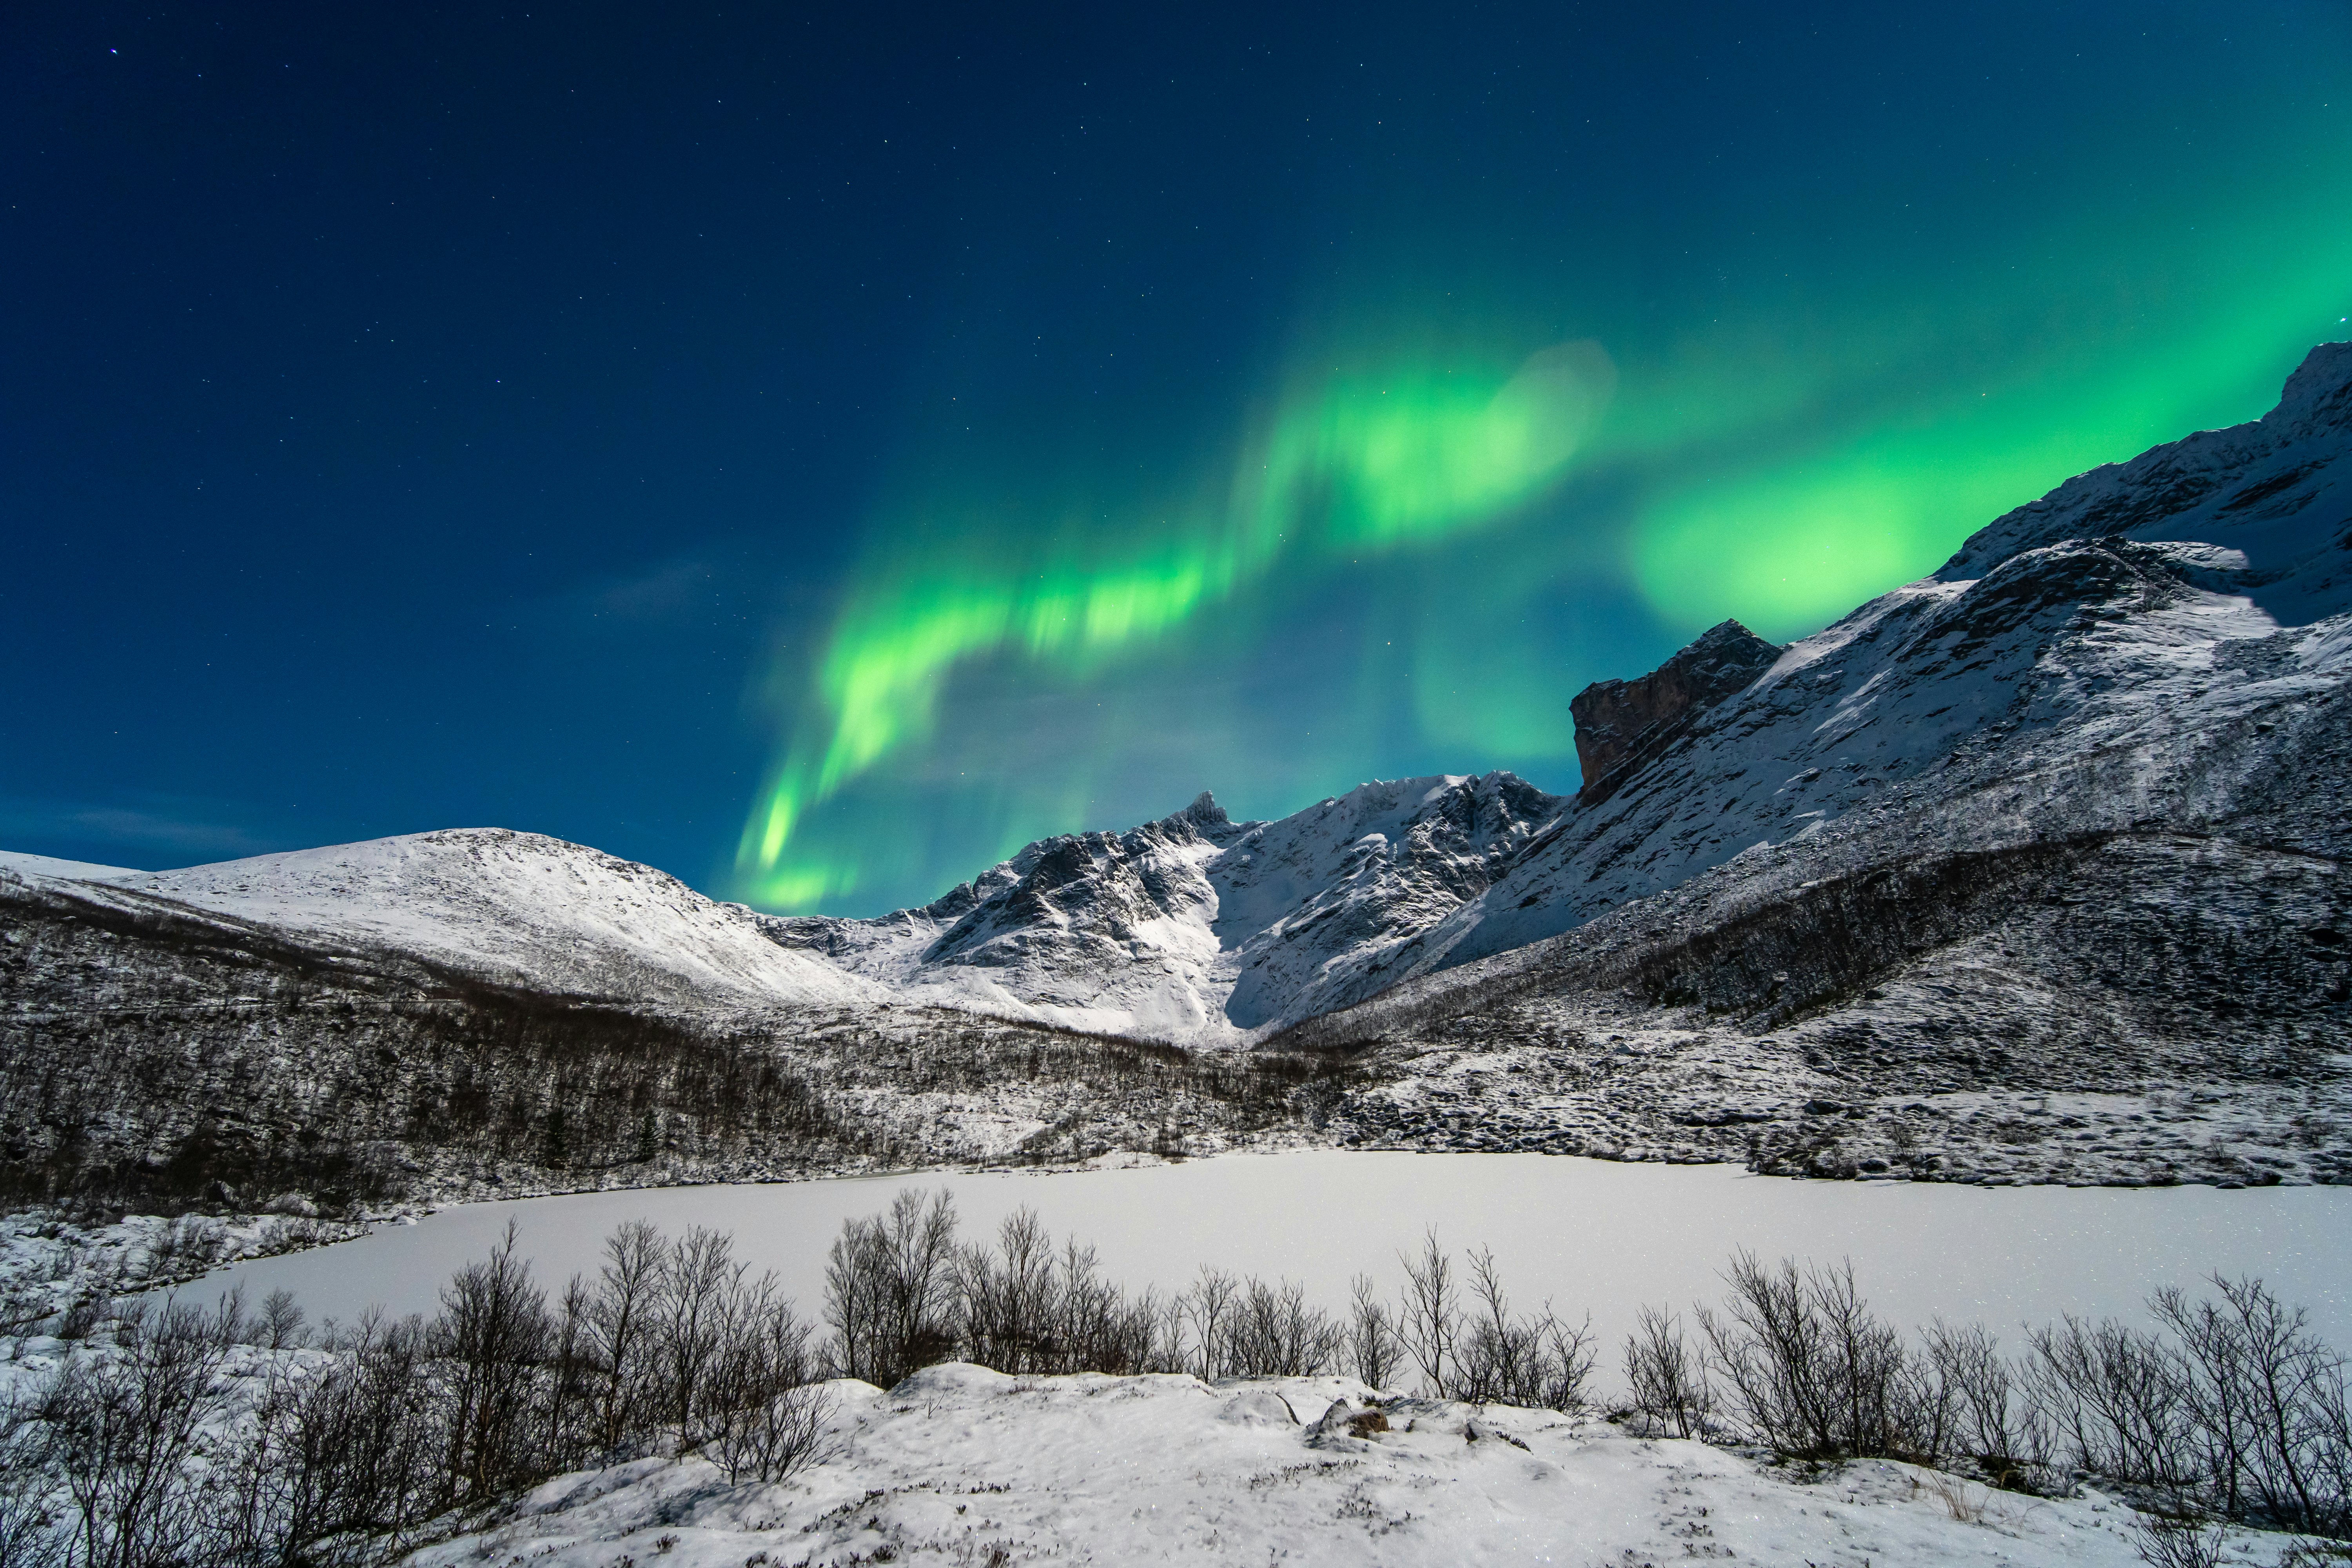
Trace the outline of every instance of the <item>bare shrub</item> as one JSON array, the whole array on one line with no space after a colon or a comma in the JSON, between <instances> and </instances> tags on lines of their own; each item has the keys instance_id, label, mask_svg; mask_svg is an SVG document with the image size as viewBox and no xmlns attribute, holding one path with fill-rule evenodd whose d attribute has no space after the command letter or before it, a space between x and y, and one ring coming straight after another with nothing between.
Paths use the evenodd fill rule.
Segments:
<instances>
[{"instance_id":1,"label":"bare shrub","mask_svg":"<svg viewBox=\"0 0 2352 1568\"><path fill-rule=\"evenodd\" d=\"M13 1399L0 1403L0 1568L47 1568L62 1561L63 1544L46 1502L53 1483L48 1464L47 1432L26 1400Z\"/></svg>"},{"instance_id":2,"label":"bare shrub","mask_svg":"<svg viewBox=\"0 0 2352 1568\"><path fill-rule=\"evenodd\" d=\"M1481 1404L1491 1403L1571 1411L1584 1407L1583 1392L1597 1357L1587 1321L1571 1325L1559 1319L1548 1301L1534 1317L1514 1316L1490 1248L1468 1255L1469 1310L1459 1335L1452 1384L1442 1391L1447 1396Z\"/></svg>"},{"instance_id":3,"label":"bare shrub","mask_svg":"<svg viewBox=\"0 0 2352 1568\"><path fill-rule=\"evenodd\" d=\"M1712 1407L1712 1391L1706 1378L1703 1357L1686 1340L1678 1316L1647 1305L1638 1310L1635 1331L1627 1337L1623 1363L1635 1409L1649 1418L1655 1427L1687 1440L1703 1436Z\"/></svg>"},{"instance_id":4,"label":"bare shrub","mask_svg":"<svg viewBox=\"0 0 2352 1568\"><path fill-rule=\"evenodd\" d=\"M252 1342L264 1348L277 1350L297 1348L308 1342L304 1313L290 1290L279 1287L268 1293L252 1327Z\"/></svg>"},{"instance_id":5,"label":"bare shrub","mask_svg":"<svg viewBox=\"0 0 2352 1568\"><path fill-rule=\"evenodd\" d=\"M32 1414L45 1426L45 1457L71 1504L63 1543L68 1559L89 1568L127 1568L165 1561L211 1534L213 1522L204 1505L206 1477L196 1462L198 1432L226 1409L228 1394L220 1376L235 1321L234 1309L208 1314L179 1302L154 1308L140 1303L116 1309L108 1327L108 1344L89 1346L68 1361Z\"/></svg>"},{"instance_id":6,"label":"bare shrub","mask_svg":"<svg viewBox=\"0 0 2352 1568\"><path fill-rule=\"evenodd\" d=\"M1223 1375L1231 1360L1231 1343L1241 1286L1232 1276L1204 1265L1193 1285L1180 1298L1180 1311L1191 1333L1191 1347L1185 1363L1195 1375L1206 1379Z\"/></svg>"},{"instance_id":7,"label":"bare shrub","mask_svg":"<svg viewBox=\"0 0 2352 1568\"><path fill-rule=\"evenodd\" d=\"M530 1280L529 1265L515 1255L516 1230L512 1221L488 1259L461 1268L442 1292L443 1311L431 1326L430 1347L441 1373L444 1431L443 1495L446 1504L462 1507L486 1502L537 1480L544 1474L541 1439L548 1421L541 1370L551 1346L551 1326L542 1290Z\"/></svg>"},{"instance_id":8,"label":"bare shrub","mask_svg":"<svg viewBox=\"0 0 2352 1568\"><path fill-rule=\"evenodd\" d=\"M721 1351L734 1299L742 1288L747 1267L733 1258L731 1236L696 1226L671 1246L656 1278L652 1301L651 1404L656 1418L677 1428L680 1442L692 1447L708 1435L706 1385Z\"/></svg>"},{"instance_id":9,"label":"bare shrub","mask_svg":"<svg viewBox=\"0 0 2352 1568\"><path fill-rule=\"evenodd\" d=\"M978 1244L961 1251L956 1259L958 1298L961 1308L961 1335L971 1360L1011 1373L1044 1371L1050 1359L1057 1296L1053 1243L1034 1212L1024 1206L1006 1216L1000 1226L995 1253Z\"/></svg>"},{"instance_id":10,"label":"bare shrub","mask_svg":"<svg viewBox=\"0 0 2352 1568\"><path fill-rule=\"evenodd\" d=\"M1342 1335L1326 1313L1307 1304L1303 1286L1287 1280L1271 1285L1252 1276L1244 1280L1236 1302L1222 1375L1249 1377L1304 1376L1328 1370L1337 1353Z\"/></svg>"},{"instance_id":11,"label":"bare shrub","mask_svg":"<svg viewBox=\"0 0 2352 1568\"><path fill-rule=\"evenodd\" d=\"M885 1215L846 1221L827 1258L825 1318L834 1327L836 1362L846 1374L887 1386L952 1352L955 1342L951 1296L956 1275L955 1217L951 1195L942 1188L927 1202L913 1190L900 1192Z\"/></svg>"},{"instance_id":12,"label":"bare shrub","mask_svg":"<svg viewBox=\"0 0 2352 1568\"><path fill-rule=\"evenodd\" d=\"M2183 1366L2176 1352L2156 1336L2112 1320L2093 1323L2069 1314L2059 1323L2032 1331L2023 1373L2028 1396L2041 1419L2048 1423L2054 1442L2075 1468L2126 1483L2181 1492L2194 1481Z\"/></svg>"},{"instance_id":13,"label":"bare shrub","mask_svg":"<svg viewBox=\"0 0 2352 1568\"><path fill-rule=\"evenodd\" d=\"M2175 1516L2140 1514L2134 1518L2129 1531L2140 1559L2157 1568L2217 1568L2221 1562L2226 1532L2220 1523L2191 1515Z\"/></svg>"},{"instance_id":14,"label":"bare shrub","mask_svg":"<svg viewBox=\"0 0 2352 1568\"><path fill-rule=\"evenodd\" d=\"M1399 1311L1400 1337L1420 1372L1426 1392L1442 1398L1453 1384L1457 1341L1460 1335L1462 1308L1451 1262L1432 1233L1425 1234L1423 1247L1417 1257L1400 1257L1407 1276L1405 1297Z\"/></svg>"},{"instance_id":15,"label":"bare shrub","mask_svg":"<svg viewBox=\"0 0 2352 1568\"><path fill-rule=\"evenodd\" d=\"M1913 1451L1906 1437L1911 1394L1906 1353L1897 1332L1868 1312L1849 1264L1800 1273L1791 1260L1772 1268L1743 1249L1725 1275L1731 1290L1721 1314L1702 1309L1697 1316L1714 1372L1721 1376L1736 1411L1758 1440L1783 1454L1818 1458L1894 1455Z\"/></svg>"},{"instance_id":16,"label":"bare shrub","mask_svg":"<svg viewBox=\"0 0 2352 1568\"><path fill-rule=\"evenodd\" d=\"M408 1545L436 1506L438 1467L445 1451L441 1416L426 1371L425 1327L415 1318L392 1322L373 1312L327 1353L275 1366L252 1405L228 1470L229 1505L225 1515L233 1551L224 1560L259 1564L326 1568L375 1562Z\"/></svg>"},{"instance_id":17,"label":"bare shrub","mask_svg":"<svg viewBox=\"0 0 2352 1568\"><path fill-rule=\"evenodd\" d=\"M2186 1442L2210 1506L2221 1515L2305 1533L2341 1538L2352 1534L2352 1419L2348 1419L2345 1362L2311 1335L2304 1310L2282 1305L2261 1280L2212 1278L2221 1300L2192 1302L2179 1289L2162 1289L2151 1300L2152 1310L2181 1342L2172 1365L2187 1429Z\"/></svg>"},{"instance_id":18,"label":"bare shrub","mask_svg":"<svg viewBox=\"0 0 2352 1568\"><path fill-rule=\"evenodd\" d=\"M659 1233L648 1221L625 1221L604 1242L604 1260L584 1306L583 1331L575 1349L591 1373L586 1416L588 1439L594 1451L616 1458L629 1438L642 1429L642 1414L649 1397L656 1315L667 1248Z\"/></svg>"},{"instance_id":19,"label":"bare shrub","mask_svg":"<svg viewBox=\"0 0 2352 1568\"><path fill-rule=\"evenodd\" d=\"M1980 1325L1953 1327L1937 1319L1924 1331L1925 1374L1934 1385L1936 1419L1931 1429L1916 1439L1920 1451L1933 1460L1960 1456L1975 1462L1993 1484L2011 1489L2031 1489L2046 1463L2046 1445L2010 1362L2000 1353L1997 1338Z\"/></svg>"},{"instance_id":20,"label":"bare shrub","mask_svg":"<svg viewBox=\"0 0 2352 1568\"><path fill-rule=\"evenodd\" d=\"M811 1329L777 1293L772 1277L763 1277L754 1284L738 1289L728 1302L721 1348L709 1379L706 1394L710 1435L705 1449L735 1483L751 1479L769 1483L785 1479L821 1457L828 1401L814 1381L814 1359L810 1345Z\"/></svg>"}]
</instances>

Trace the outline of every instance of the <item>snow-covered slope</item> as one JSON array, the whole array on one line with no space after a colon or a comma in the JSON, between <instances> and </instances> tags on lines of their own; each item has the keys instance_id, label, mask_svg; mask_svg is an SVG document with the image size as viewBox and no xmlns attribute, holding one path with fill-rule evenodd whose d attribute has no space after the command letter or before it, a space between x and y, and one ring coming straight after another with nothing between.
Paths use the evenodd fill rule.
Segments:
<instances>
[{"instance_id":1,"label":"snow-covered slope","mask_svg":"<svg viewBox=\"0 0 2352 1568\"><path fill-rule=\"evenodd\" d=\"M0 851L0 870L24 875L71 879L100 880L143 875L134 868L80 862L21 852Z\"/></svg>"},{"instance_id":2,"label":"snow-covered slope","mask_svg":"<svg viewBox=\"0 0 2352 1568\"><path fill-rule=\"evenodd\" d=\"M2280 624L2293 626L2344 612L2352 597L2352 341L2315 347L2285 384L2279 405L2257 422L2189 436L2124 463L2094 469L1997 520L1971 538L1936 577L1946 582L1979 578L2019 552L2064 540L2117 536L2146 542L2200 542L2242 552L2250 568L2239 587Z\"/></svg>"},{"instance_id":3,"label":"snow-covered slope","mask_svg":"<svg viewBox=\"0 0 2352 1568\"><path fill-rule=\"evenodd\" d=\"M1385 953L1475 896L1565 803L1506 773L1370 783L1276 822L1234 823L1206 793L1183 811L1122 834L1090 833L1042 840L929 905L865 921L805 916L771 921L775 937L915 995L1015 1011L1076 1026L1215 1045L1322 1010L1329 997L1378 987Z\"/></svg>"},{"instance_id":4,"label":"snow-covered slope","mask_svg":"<svg viewBox=\"0 0 2352 1568\"><path fill-rule=\"evenodd\" d=\"M70 884L82 894L123 905L186 909L226 916L299 939L417 956L498 984L562 995L738 1005L876 1001L877 986L767 939L759 917L740 905L716 903L664 872L559 839L499 829L467 829L420 834L154 873L51 863L56 872L13 857L13 867L27 879Z\"/></svg>"},{"instance_id":5,"label":"snow-covered slope","mask_svg":"<svg viewBox=\"0 0 2352 1568\"><path fill-rule=\"evenodd\" d=\"M2133 1568L2132 1512L2092 1492L2069 1500L2034 1500L1881 1460L1808 1471L1772 1467L1696 1442L1639 1439L1595 1418L1408 1399L1385 1402L1386 1431L1349 1434L1370 1392L1342 1378L1300 1378L1214 1384L1182 1376L1013 1378L962 1363L923 1370L887 1394L865 1384L835 1383L825 1459L787 1483L731 1485L705 1459L652 1459L560 1479L535 1491L507 1522L419 1552L420 1568L512 1561L564 1568L658 1563L689 1568L877 1563L988 1565L1036 1562L1373 1564L1491 1563L1635 1564L1700 1560L1847 1567L1999 1563L2017 1568ZM2233 1562L2273 1563L2288 1540L2232 1531Z\"/></svg>"}]
</instances>

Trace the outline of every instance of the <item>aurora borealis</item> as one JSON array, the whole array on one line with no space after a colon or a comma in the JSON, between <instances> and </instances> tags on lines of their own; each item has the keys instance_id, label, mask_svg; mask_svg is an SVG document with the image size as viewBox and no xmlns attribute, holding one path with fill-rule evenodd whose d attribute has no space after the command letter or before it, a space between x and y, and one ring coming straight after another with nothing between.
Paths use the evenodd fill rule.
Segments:
<instances>
[{"instance_id":1,"label":"aurora borealis","mask_svg":"<svg viewBox=\"0 0 2352 1568\"><path fill-rule=\"evenodd\" d=\"M766 908L868 913L925 900L1044 833L1133 825L1212 789L1239 816L1286 814L1367 778L1508 767L1555 791L1576 785L1568 699L1590 679L1637 673L1727 615L1787 639L1937 565L1974 528L2084 468L2268 408L2286 371L2352 310L2352 21L2338 5L2097 5L1922 16L1874 7L1204 13L646 20L266 16L228 24L56 9L13 20L8 264L18 284L0 494L15 569L0 585L11 668L0 807L5 847L144 865L488 821L584 840Z\"/></svg>"},{"instance_id":2,"label":"aurora borealis","mask_svg":"<svg viewBox=\"0 0 2352 1568\"><path fill-rule=\"evenodd\" d=\"M805 881L777 869L797 818L905 746L929 739L941 697L959 664L1008 649L1083 683L1121 653L1149 643L1249 588L1288 557L1314 569L1317 558L1439 544L1454 531L1483 523L1554 484L1608 403L1615 372L1598 344L1579 342L1541 349L1505 380L1412 366L1333 383L1286 403L1263 437L1245 444L1226 497L1196 518L1128 519L1041 538L933 545L902 565L885 569L842 610L818 668L823 720L804 725L746 836L741 862L771 883L760 890L781 904L814 901L831 889L824 873Z\"/></svg>"}]
</instances>

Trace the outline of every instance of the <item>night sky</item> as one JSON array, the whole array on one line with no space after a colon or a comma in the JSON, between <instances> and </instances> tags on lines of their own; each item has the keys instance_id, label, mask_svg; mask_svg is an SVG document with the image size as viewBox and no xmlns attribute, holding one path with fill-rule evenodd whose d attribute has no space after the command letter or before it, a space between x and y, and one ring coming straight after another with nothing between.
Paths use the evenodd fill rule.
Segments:
<instances>
[{"instance_id":1,"label":"night sky","mask_svg":"<svg viewBox=\"0 0 2352 1568\"><path fill-rule=\"evenodd\" d=\"M2082 468L2267 409L2287 371L2352 311L2352 13L2342 3L2067 5L811 9L9 6L0 23L0 847L149 868L441 827L500 825L586 842L764 907L866 913L928 899L1038 835L1157 817L1209 788L1237 816L1281 816L1370 778L1507 767L1556 791L1577 785L1568 700L1590 679L1639 673L1725 616L1786 639L1932 568L1974 527Z\"/></svg>"}]
</instances>

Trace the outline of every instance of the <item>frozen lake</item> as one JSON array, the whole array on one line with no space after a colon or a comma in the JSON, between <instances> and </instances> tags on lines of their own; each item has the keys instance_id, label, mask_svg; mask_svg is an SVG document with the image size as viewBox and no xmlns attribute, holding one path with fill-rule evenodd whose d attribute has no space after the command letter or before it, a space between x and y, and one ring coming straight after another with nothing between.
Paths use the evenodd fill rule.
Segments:
<instances>
[{"instance_id":1,"label":"frozen lake","mask_svg":"<svg viewBox=\"0 0 2352 1568\"><path fill-rule=\"evenodd\" d=\"M1299 1279L1327 1307L1343 1302L1351 1275L1368 1272L1390 1293L1402 1281L1397 1256L1432 1228L1450 1249L1490 1245L1522 1305L1548 1297L1571 1316L1590 1310L1612 1364L1636 1305L1718 1298L1718 1272L1733 1247L1827 1262L1851 1256L1873 1304L1896 1322L1981 1320L2014 1342L2016 1325L2068 1312L2136 1314L2148 1290L2219 1271L2263 1276L2338 1347L2352 1350L2352 1187L2086 1189L1795 1181L1749 1175L1735 1167L1622 1163L1537 1155L1318 1152L1225 1157L1164 1166L1061 1173L1001 1173L668 1188L466 1205L343 1245L241 1265L198 1288L208 1293L241 1282L251 1301L280 1285L294 1290L314 1322L382 1304L397 1312L433 1310L440 1283L461 1263L485 1255L511 1217L538 1279L555 1291L572 1272L593 1273L603 1237L621 1222L643 1216L674 1233L694 1224L728 1229L755 1270L770 1268L811 1312L820 1304L824 1252L845 1218L876 1213L904 1187L951 1189L969 1239L990 1238L1002 1217L1025 1204L1055 1232L1094 1243L1107 1274L1131 1287L1181 1288L1202 1265Z\"/></svg>"}]
</instances>

